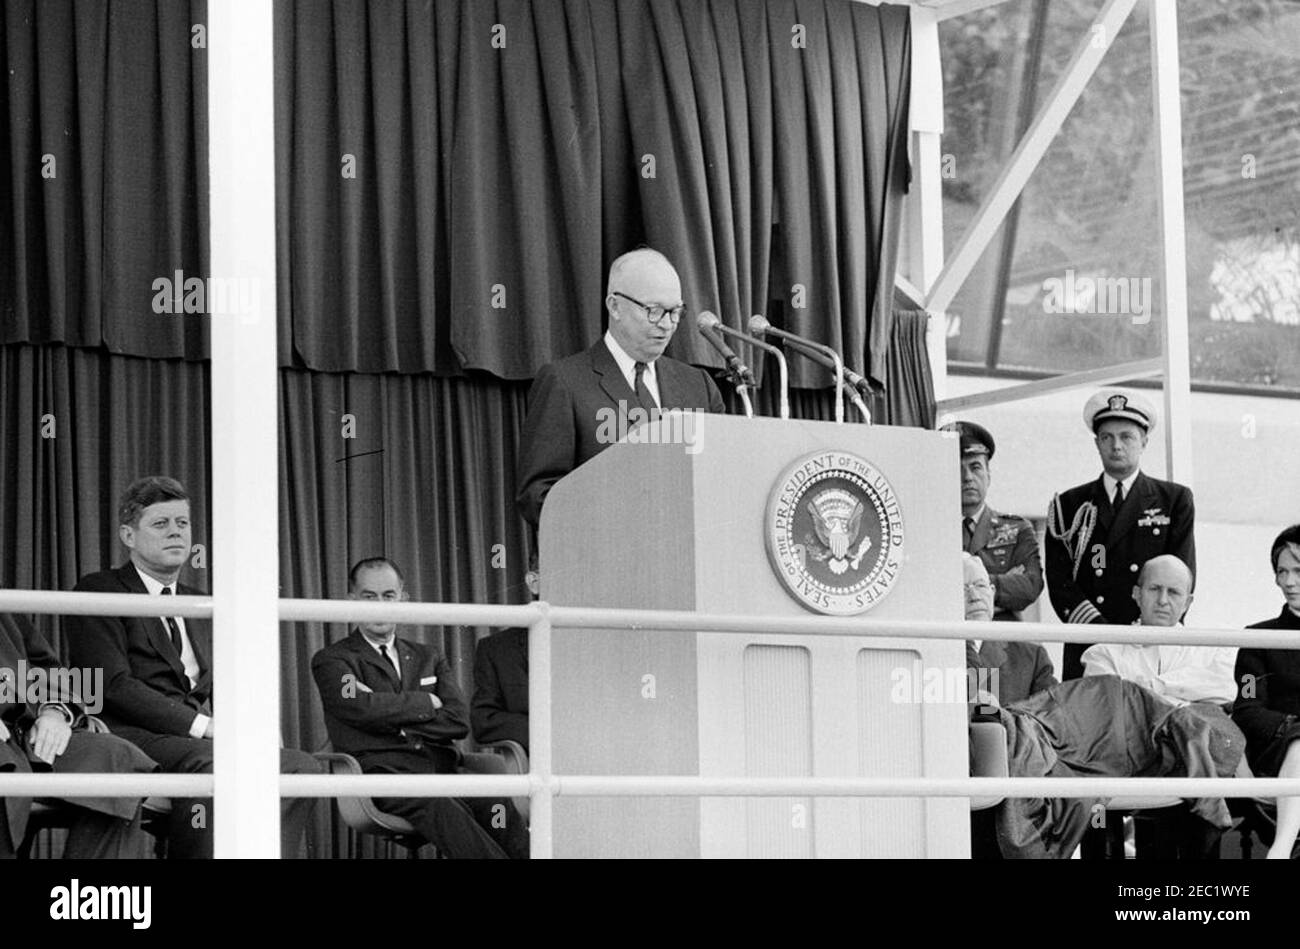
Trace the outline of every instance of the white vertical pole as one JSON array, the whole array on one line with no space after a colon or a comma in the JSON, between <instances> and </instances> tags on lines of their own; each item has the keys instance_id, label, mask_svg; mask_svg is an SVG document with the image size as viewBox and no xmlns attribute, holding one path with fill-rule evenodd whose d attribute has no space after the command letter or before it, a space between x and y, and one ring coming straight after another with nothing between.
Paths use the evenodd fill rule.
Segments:
<instances>
[{"instance_id":1,"label":"white vertical pole","mask_svg":"<svg viewBox=\"0 0 1300 949\"><path fill-rule=\"evenodd\" d=\"M926 297L942 269L944 256L943 242L941 140L944 125L942 75L936 13L932 9L913 6L910 10L912 37L912 57L910 107L914 165L911 192L906 199L908 276ZM941 310L930 314L927 336L927 348L937 400L946 397L946 313Z\"/></svg>"},{"instance_id":2,"label":"white vertical pole","mask_svg":"<svg viewBox=\"0 0 1300 949\"><path fill-rule=\"evenodd\" d=\"M1158 194L1164 311L1163 336L1164 372L1164 429L1168 478L1190 486L1193 480L1191 436L1190 371L1187 300L1186 243L1183 192L1179 60L1176 0L1150 0L1150 16L1154 113L1158 178Z\"/></svg>"},{"instance_id":3,"label":"white vertical pole","mask_svg":"<svg viewBox=\"0 0 1300 949\"><path fill-rule=\"evenodd\" d=\"M212 288L226 280L225 309L211 315L212 534L215 778L215 853L218 858L279 857L279 702L277 386L274 199L273 51L272 5L258 0L208 0L210 235Z\"/></svg>"},{"instance_id":4,"label":"white vertical pole","mask_svg":"<svg viewBox=\"0 0 1300 949\"><path fill-rule=\"evenodd\" d=\"M532 859L551 859L553 846L552 834L553 824L551 693L552 689L551 654L552 629L547 604L540 603L543 615L530 625L528 638L529 660L529 747L530 772L534 781L530 796L530 855Z\"/></svg>"}]
</instances>

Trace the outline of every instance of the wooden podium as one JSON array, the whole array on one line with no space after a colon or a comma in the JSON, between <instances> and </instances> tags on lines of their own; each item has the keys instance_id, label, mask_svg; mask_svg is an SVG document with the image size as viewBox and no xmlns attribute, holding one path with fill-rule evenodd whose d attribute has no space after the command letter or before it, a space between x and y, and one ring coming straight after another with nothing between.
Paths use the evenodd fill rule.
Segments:
<instances>
[{"instance_id":1,"label":"wooden podium","mask_svg":"<svg viewBox=\"0 0 1300 949\"><path fill-rule=\"evenodd\" d=\"M917 429L737 417L677 415L637 430L558 482L547 498L540 524L541 597L555 605L679 610L772 617L816 615L787 589L768 550L774 488L799 460L821 453L864 459L889 483L901 523L892 585L863 618L963 621L957 441ZM570 629L553 630L553 767L561 775L836 776L968 776L965 693L919 702L922 675L936 669L949 680L966 665L963 640ZM555 857L969 857L969 811L966 799L806 798L560 798L554 802ZM823 559L834 554L815 541L807 549ZM835 566L848 572L849 549ZM842 500L823 490L826 507Z\"/></svg>"}]
</instances>

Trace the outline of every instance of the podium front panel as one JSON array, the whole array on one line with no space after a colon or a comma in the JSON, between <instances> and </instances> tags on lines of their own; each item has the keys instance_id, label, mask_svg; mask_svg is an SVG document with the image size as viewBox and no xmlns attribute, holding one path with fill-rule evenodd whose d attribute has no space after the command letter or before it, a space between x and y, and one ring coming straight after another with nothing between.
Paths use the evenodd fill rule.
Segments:
<instances>
[{"instance_id":1,"label":"podium front panel","mask_svg":"<svg viewBox=\"0 0 1300 949\"><path fill-rule=\"evenodd\" d=\"M965 777L968 765L965 692L928 701L914 685L926 673L964 677L964 642L870 635L859 637L556 629L554 633L553 764L557 774ZM893 586L863 617L962 621L957 443L936 433L909 429L709 416L702 420L692 446L669 441L614 445L555 486L543 512L540 537L542 598L556 605L666 609L771 617L812 615L780 582L764 542L764 520L774 483L797 461L817 452L840 451L868 461L889 482L902 520L904 557ZM965 799L807 798L559 798L555 802L554 853L562 857L730 856L745 857L968 856L969 812Z\"/></svg>"}]
</instances>

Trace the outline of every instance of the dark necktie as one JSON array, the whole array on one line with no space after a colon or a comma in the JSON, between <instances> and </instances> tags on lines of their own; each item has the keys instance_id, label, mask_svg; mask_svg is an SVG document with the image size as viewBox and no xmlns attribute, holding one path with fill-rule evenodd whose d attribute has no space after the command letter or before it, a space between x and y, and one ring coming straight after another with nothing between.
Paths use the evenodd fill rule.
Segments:
<instances>
[{"instance_id":1,"label":"dark necktie","mask_svg":"<svg viewBox=\"0 0 1300 949\"><path fill-rule=\"evenodd\" d=\"M967 550L971 546L975 529L975 524L973 519L969 517L964 517L963 523L965 538L965 547Z\"/></svg>"},{"instance_id":2,"label":"dark necktie","mask_svg":"<svg viewBox=\"0 0 1300 949\"><path fill-rule=\"evenodd\" d=\"M380 644L380 651L382 655L389 663L392 667L395 675L400 683L400 675L395 658L389 653L388 648L386 644Z\"/></svg>"},{"instance_id":3,"label":"dark necktie","mask_svg":"<svg viewBox=\"0 0 1300 949\"><path fill-rule=\"evenodd\" d=\"M648 368L647 364L636 361L634 369L634 390L640 404L647 412L651 412L658 408L658 404L649 390L644 378L645 373Z\"/></svg>"},{"instance_id":4,"label":"dark necktie","mask_svg":"<svg viewBox=\"0 0 1300 949\"><path fill-rule=\"evenodd\" d=\"M176 651L177 656L181 656L183 652L182 642L180 629L174 617L169 616L164 618L172 644ZM160 593L165 596L172 595L172 590L168 587L164 587Z\"/></svg>"},{"instance_id":5,"label":"dark necktie","mask_svg":"<svg viewBox=\"0 0 1300 949\"><path fill-rule=\"evenodd\" d=\"M1117 482L1112 504L1113 510L1118 510L1124 501L1124 490L1122 482Z\"/></svg>"}]
</instances>

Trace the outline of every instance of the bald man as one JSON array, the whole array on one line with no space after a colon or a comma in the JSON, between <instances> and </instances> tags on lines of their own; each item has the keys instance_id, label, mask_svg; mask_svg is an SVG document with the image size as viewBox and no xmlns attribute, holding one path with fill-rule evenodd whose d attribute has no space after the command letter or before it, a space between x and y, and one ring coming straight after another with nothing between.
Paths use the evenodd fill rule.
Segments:
<instances>
[{"instance_id":1,"label":"bald man","mask_svg":"<svg viewBox=\"0 0 1300 949\"><path fill-rule=\"evenodd\" d=\"M1174 644L1099 644L1088 647L1082 654L1084 676L1113 675L1147 689L1174 706L1204 703L1221 708L1232 702L1236 694L1234 667L1237 651L1235 647L1190 646ZM1137 839L1138 856L1179 859L1218 859L1222 831L1194 815L1186 804L1179 808L1146 812ZM1142 566L1132 594L1139 611L1139 625L1155 627L1177 627L1192 604L1193 573L1186 563L1175 555L1167 554L1148 559ZM1227 727L1226 712L1215 709L1213 715L1223 715ZM1235 725L1230 730L1245 742Z\"/></svg>"},{"instance_id":2,"label":"bald man","mask_svg":"<svg viewBox=\"0 0 1300 949\"><path fill-rule=\"evenodd\" d=\"M1082 657L1085 675L1115 675L1147 688L1166 701L1179 706L1199 701L1222 705L1232 702L1236 694L1234 667L1237 650L1233 647L1187 646L1181 645L1098 644L1087 648ZM1178 556L1168 554L1149 559L1142 567L1132 594L1140 612L1140 625L1158 627L1178 626L1192 603L1193 574Z\"/></svg>"},{"instance_id":3,"label":"bald man","mask_svg":"<svg viewBox=\"0 0 1300 949\"><path fill-rule=\"evenodd\" d=\"M611 265L604 304L608 314L608 332L589 349L541 368L530 392L520 448L517 505L524 518L535 527L548 492L557 481L619 439L621 431L661 410L725 411L718 387L706 372L663 355L684 313L681 282L672 264L659 252L646 248L624 254ZM632 425L610 424L616 419L627 419Z\"/></svg>"}]
</instances>

